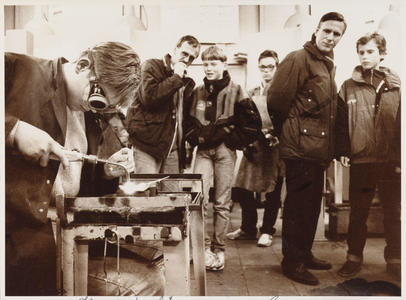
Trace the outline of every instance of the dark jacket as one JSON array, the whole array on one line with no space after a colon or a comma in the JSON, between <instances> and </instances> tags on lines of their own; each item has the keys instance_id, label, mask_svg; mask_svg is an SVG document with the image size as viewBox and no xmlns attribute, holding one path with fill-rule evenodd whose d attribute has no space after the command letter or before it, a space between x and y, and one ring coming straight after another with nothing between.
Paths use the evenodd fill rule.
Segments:
<instances>
[{"instance_id":1,"label":"dark jacket","mask_svg":"<svg viewBox=\"0 0 406 300\"><path fill-rule=\"evenodd\" d=\"M376 87L369 81L365 81L361 66L357 66L354 70L351 78L345 81L342 85L339 94L339 100L344 108L338 112L338 116L347 124L347 133L348 138L340 142L344 149L350 149L350 153L346 152L341 153L342 156L346 156L350 158L352 163L395 162L400 163L400 157L399 153L400 135L399 116L401 95L400 86L400 80L399 76L388 68L381 67L373 72L379 72L383 79L380 83L375 83ZM346 141L349 145L345 145Z\"/></svg>"},{"instance_id":2,"label":"dark jacket","mask_svg":"<svg viewBox=\"0 0 406 300\"><path fill-rule=\"evenodd\" d=\"M180 94L180 101L183 106L182 97L187 98L192 93L195 83L191 78L182 78L178 75L174 73L171 67L171 58L169 54L162 59L149 59L142 64L141 81L139 88L138 95L132 106L128 111L126 121L128 128L128 132L130 136L129 141L134 146L158 159L165 159L171 148L175 132L176 122L176 108L174 102L174 96L178 91L183 90ZM178 137L178 141L181 141L182 137Z\"/></svg>"},{"instance_id":3,"label":"dark jacket","mask_svg":"<svg viewBox=\"0 0 406 300\"><path fill-rule=\"evenodd\" d=\"M271 116L275 129L275 134L280 137L280 156L285 159L306 160L327 166L333 157L334 153L333 128L336 115L336 108L337 88L334 80L335 72L335 67L332 59L333 53L328 57L321 54L312 42L307 42L302 49L289 53L278 67L267 95L268 112Z\"/></svg>"},{"instance_id":4,"label":"dark jacket","mask_svg":"<svg viewBox=\"0 0 406 300\"><path fill-rule=\"evenodd\" d=\"M6 263L7 280L6 285L6 293L21 295L56 295L56 256L57 252L51 222L47 219L48 208L52 201L51 192L59 166L59 162L50 160L46 168L25 160L22 156L13 153L14 149L6 146L5 155ZM63 58L48 60L20 54L10 53L5 53L5 119L6 137L8 136L18 120L24 121L46 132L60 144L64 145L67 123L67 112L66 93L62 71L62 64L68 62ZM103 165L99 164L95 165L85 164L82 169L81 180L81 189L78 196L85 195L89 196L93 193L111 193L117 191L118 180L107 181L102 179L103 171ZM85 115L86 133L88 144L88 154L96 154L102 131L99 116L88 111ZM21 281L25 282L21 287Z\"/></svg>"},{"instance_id":5,"label":"dark jacket","mask_svg":"<svg viewBox=\"0 0 406 300\"><path fill-rule=\"evenodd\" d=\"M185 109L189 112L189 116L185 120L185 138L192 147L199 146L199 149L213 148L225 142L226 146L233 150L241 150L256 140L262 135L261 128L262 125L257 108L252 100L241 86L232 81L227 71L224 71L223 79L216 81L209 81L204 77L204 84L197 87L194 91L188 104Z\"/></svg>"},{"instance_id":6,"label":"dark jacket","mask_svg":"<svg viewBox=\"0 0 406 300\"><path fill-rule=\"evenodd\" d=\"M234 186L255 192L264 192L268 193L274 190L278 176L284 176L284 170L283 161L279 159L278 146L269 147L270 141L264 134L258 140L254 142L249 156L246 154L242 157L236 177ZM252 98L258 109L261 117L262 127L263 132L273 132L273 126L266 108L266 91L261 95L259 86L247 92Z\"/></svg>"}]
</instances>

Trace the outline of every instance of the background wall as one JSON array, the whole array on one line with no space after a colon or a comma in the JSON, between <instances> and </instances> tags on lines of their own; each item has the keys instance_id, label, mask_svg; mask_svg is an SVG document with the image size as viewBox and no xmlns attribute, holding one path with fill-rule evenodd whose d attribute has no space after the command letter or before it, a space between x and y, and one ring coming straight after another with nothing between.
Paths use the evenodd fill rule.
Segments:
<instances>
[{"instance_id":1,"label":"background wall","mask_svg":"<svg viewBox=\"0 0 406 300\"><path fill-rule=\"evenodd\" d=\"M381 29L388 41L388 55L383 63L401 74L401 31L400 14L402 10L399 4L403 1L393 1L392 5L386 1L371 1L365 2L350 2L326 1L322 4L304 5L291 5L289 0L285 5L235 5L236 1L228 1L223 5L210 5L198 5L193 1L191 5L171 4L171 1L156 5L133 5L135 16L141 19L146 27L147 31L133 31L128 27L120 27L116 26L126 12L123 5L39 5L45 19L55 31L55 35L31 34L22 30L35 16L36 5L4 6L5 50L27 53L49 58L61 55L73 60L81 50L103 40L119 40L132 46L143 60L153 57L159 58L167 52L171 53L178 38L184 34L192 34L203 42L203 48L216 43L225 50L228 56L229 70L234 80L247 88L251 88L259 83L260 78L257 66L257 58L264 49L272 49L277 51L281 60L288 52L301 48L314 31L321 16L328 11L338 11L344 15L348 23L348 29L335 51L337 70L336 80L338 85L351 75L353 67L359 63L355 48L355 42L364 33L378 29L381 21L392 13L386 25L386 29ZM291 28L284 28L287 20L299 11L309 17L298 26ZM190 68L189 73L199 84L204 76L199 58Z\"/></svg>"}]
</instances>

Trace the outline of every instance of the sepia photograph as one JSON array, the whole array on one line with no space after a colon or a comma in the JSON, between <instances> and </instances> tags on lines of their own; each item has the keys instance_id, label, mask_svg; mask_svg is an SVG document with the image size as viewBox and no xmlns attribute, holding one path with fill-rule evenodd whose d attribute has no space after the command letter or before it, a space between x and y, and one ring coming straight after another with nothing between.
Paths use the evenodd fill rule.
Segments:
<instances>
[{"instance_id":1,"label":"sepia photograph","mask_svg":"<svg viewBox=\"0 0 406 300\"><path fill-rule=\"evenodd\" d=\"M0 299L172 299L295 299L402 298L401 177L401 85L405 64L401 54L405 49L405 0L359 1L237 0L65 1L27 1L3 1L3 47L2 141L0 166L1 210Z\"/></svg>"}]
</instances>

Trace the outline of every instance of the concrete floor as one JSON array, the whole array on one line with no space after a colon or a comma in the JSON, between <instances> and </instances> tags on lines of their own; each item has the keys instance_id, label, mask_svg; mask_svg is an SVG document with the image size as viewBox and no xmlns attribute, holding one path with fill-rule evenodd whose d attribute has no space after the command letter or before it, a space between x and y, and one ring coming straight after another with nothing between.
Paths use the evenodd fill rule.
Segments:
<instances>
[{"instance_id":1,"label":"concrete floor","mask_svg":"<svg viewBox=\"0 0 406 300\"><path fill-rule=\"evenodd\" d=\"M353 277L343 278L336 273L345 261L347 248L345 240L341 241L322 240L314 242L313 253L317 258L328 260L333 264L333 269L326 271L310 270L321 281L319 286L310 286L294 282L282 275L281 265L282 255L281 232L282 220L279 216L276 225L276 232L272 246L268 247L258 247L255 240L228 240L225 256L226 260L225 269L217 272L206 271L207 296L264 296L268 299L273 296L346 296L395 295L400 292L401 283L390 276L386 271L386 264L383 257L383 252L385 245L385 239L381 237L377 238L368 238L364 253L364 261L361 271ZM241 222L241 208L236 202L231 214L229 232L239 229ZM213 233L211 202L209 206L208 227L209 233ZM263 209L258 209L258 220L262 220Z\"/></svg>"}]
</instances>

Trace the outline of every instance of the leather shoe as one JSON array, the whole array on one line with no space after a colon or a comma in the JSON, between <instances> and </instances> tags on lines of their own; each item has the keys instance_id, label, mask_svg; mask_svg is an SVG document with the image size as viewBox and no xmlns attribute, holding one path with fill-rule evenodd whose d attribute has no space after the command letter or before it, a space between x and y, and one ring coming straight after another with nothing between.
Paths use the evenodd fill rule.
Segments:
<instances>
[{"instance_id":1,"label":"leather shoe","mask_svg":"<svg viewBox=\"0 0 406 300\"><path fill-rule=\"evenodd\" d=\"M309 260L305 261L305 266L307 269L322 270L327 270L332 269L332 264L329 262L324 260L320 260L314 257L313 257Z\"/></svg>"},{"instance_id":2,"label":"leather shoe","mask_svg":"<svg viewBox=\"0 0 406 300\"><path fill-rule=\"evenodd\" d=\"M345 277L349 277L353 276L360 271L361 267L361 263L347 260L342 267L338 272L339 275Z\"/></svg>"},{"instance_id":3,"label":"leather shoe","mask_svg":"<svg viewBox=\"0 0 406 300\"><path fill-rule=\"evenodd\" d=\"M399 263L388 263L386 268L388 272L389 273L390 273L392 277L399 281L401 281L401 264Z\"/></svg>"},{"instance_id":4,"label":"leather shoe","mask_svg":"<svg viewBox=\"0 0 406 300\"><path fill-rule=\"evenodd\" d=\"M305 268L303 264L299 264L301 265L295 267L291 266L290 267L282 266L282 269L283 275L296 282L297 282L308 285L318 285L319 283L318 279Z\"/></svg>"}]
</instances>

